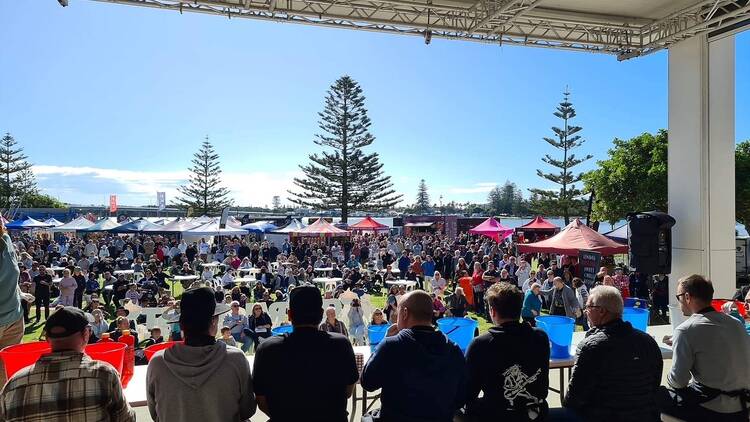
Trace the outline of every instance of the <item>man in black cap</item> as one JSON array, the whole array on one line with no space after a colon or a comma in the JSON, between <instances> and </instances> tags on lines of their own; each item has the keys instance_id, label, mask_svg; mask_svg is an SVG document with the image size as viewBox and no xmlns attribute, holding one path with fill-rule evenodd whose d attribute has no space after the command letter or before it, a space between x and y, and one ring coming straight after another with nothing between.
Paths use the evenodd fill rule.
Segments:
<instances>
[{"instance_id":1,"label":"man in black cap","mask_svg":"<svg viewBox=\"0 0 750 422\"><path fill-rule=\"evenodd\" d=\"M322 298L319 290L313 286L300 286L291 291L288 315L295 331L288 335L271 337L260 344L254 362L254 386L259 408L270 417L272 422L347 422L347 402L359 377L353 349L348 339L340 334L319 331L318 327L323 315Z\"/></svg>"},{"instance_id":2,"label":"man in black cap","mask_svg":"<svg viewBox=\"0 0 750 422\"><path fill-rule=\"evenodd\" d=\"M243 421L255 414L256 406L249 363L241 350L216 341L219 316L229 311L229 306L215 301L213 292L208 286L188 290L183 293L180 305L181 313L162 315L169 322L179 322L184 338L184 344L178 344L153 356L148 364L146 385L149 411L154 422L166 421L170 422L191 421L210 422Z\"/></svg>"},{"instance_id":3,"label":"man in black cap","mask_svg":"<svg viewBox=\"0 0 750 422\"><path fill-rule=\"evenodd\" d=\"M13 422L18 421L109 421L126 422L135 421L135 414L125 400L117 371L109 364L93 360L83 353L91 334L88 320L83 311L74 307L64 307L54 312L46 321L45 330L52 352L44 355L34 364L15 373L2 390L0 402L0 420Z\"/></svg>"}]
</instances>

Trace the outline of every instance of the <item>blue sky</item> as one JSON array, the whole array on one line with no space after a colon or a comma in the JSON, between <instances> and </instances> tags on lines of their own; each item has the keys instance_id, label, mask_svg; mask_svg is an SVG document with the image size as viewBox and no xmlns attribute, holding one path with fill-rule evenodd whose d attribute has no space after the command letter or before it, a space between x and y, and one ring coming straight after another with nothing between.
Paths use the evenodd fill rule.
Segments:
<instances>
[{"instance_id":1,"label":"blue sky","mask_svg":"<svg viewBox=\"0 0 750 422\"><path fill-rule=\"evenodd\" d=\"M105 204L110 194L118 194L120 204L154 204L156 190L167 190L168 202L184 178L189 159L207 134L220 154L227 182L238 204L270 205L272 195L284 196L298 167L316 147L312 142L326 89L341 75L349 74L363 86L376 140L373 146L408 204L413 202L419 178L425 178L435 203L441 193L446 201L484 201L490 187L510 179L523 188L546 185L535 175L543 153L552 151L542 139L558 121L551 113L568 85L586 143L580 152L604 159L614 137L627 138L667 126L667 53L663 52L620 63L612 56L433 39L428 47L421 38L189 14L77 0L64 9L52 0L0 2L0 131L13 133L34 164L43 191L70 203ZM750 80L737 76L737 140L750 139L750 110ZM737 75L750 74L750 31L737 37ZM593 159L582 170L595 166Z\"/></svg>"}]
</instances>

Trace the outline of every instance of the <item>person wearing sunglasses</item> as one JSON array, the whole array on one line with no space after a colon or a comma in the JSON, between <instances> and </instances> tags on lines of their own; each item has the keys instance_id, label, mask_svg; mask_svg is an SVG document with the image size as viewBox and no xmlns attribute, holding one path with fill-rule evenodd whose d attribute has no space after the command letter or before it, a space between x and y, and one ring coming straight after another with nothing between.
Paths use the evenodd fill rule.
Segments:
<instances>
[{"instance_id":1,"label":"person wearing sunglasses","mask_svg":"<svg viewBox=\"0 0 750 422\"><path fill-rule=\"evenodd\" d=\"M711 281L700 275L695 274L679 279L675 298L679 303L682 313L689 318L675 329L673 337L665 337L664 342L673 346L672 367L667 378L668 387L661 387L658 396L661 412L688 421L748 421L748 403L750 395L750 338L741 324L731 316L717 311L711 306L714 290Z\"/></svg>"}]
</instances>

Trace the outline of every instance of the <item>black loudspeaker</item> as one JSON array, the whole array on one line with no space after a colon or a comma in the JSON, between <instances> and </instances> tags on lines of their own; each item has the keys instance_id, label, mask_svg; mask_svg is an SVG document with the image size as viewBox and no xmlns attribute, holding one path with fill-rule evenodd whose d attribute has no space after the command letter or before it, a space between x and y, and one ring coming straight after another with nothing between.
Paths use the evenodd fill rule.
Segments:
<instances>
[{"instance_id":1,"label":"black loudspeaker","mask_svg":"<svg viewBox=\"0 0 750 422\"><path fill-rule=\"evenodd\" d=\"M627 217L628 225L628 238L630 267L641 273L652 275L657 274L671 274L671 229L677 221L666 213L655 211L647 212L629 213Z\"/></svg>"}]
</instances>

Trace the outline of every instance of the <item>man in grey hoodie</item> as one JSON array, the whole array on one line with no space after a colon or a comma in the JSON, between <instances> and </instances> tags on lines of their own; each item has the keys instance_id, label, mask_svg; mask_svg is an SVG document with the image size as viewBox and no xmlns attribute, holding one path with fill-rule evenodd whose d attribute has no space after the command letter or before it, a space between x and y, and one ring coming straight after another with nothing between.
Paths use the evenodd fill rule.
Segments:
<instances>
[{"instance_id":1,"label":"man in grey hoodie","mask_svg":"<svg viewBox=\"0 0 750 422\"><path fill-rule=\"evenodd\" d=\"M245 421L255 413L256 405L249 363L241 350L216 342L219 315L231 310L226 304L217 304L210 288L202 287L186 291L182 297L179 321L185 342L154 355L149 363L147 371L147 397L150 414L155 422L170 422L189 421L214 422Z\"/></svg>"}]
</instances>

